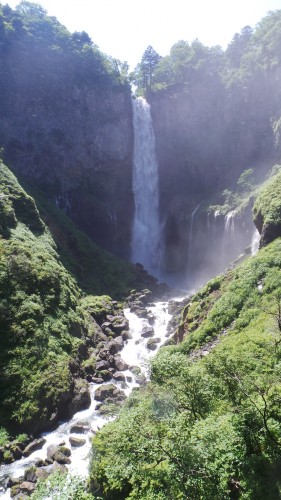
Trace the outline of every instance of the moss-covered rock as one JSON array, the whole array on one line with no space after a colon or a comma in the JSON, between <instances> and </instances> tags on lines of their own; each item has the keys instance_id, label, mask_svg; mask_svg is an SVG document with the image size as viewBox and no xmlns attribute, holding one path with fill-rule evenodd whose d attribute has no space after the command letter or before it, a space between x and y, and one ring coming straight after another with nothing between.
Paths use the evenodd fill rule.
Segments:
<instances>
[{"instance_id":1,"label":"moss-covered rock","mask_svg":"<svg viewBox=\"0 0 281 500\"><path fill-rule=\"evenodd\" d=\"M281 173L280 166L276 165L273 170L273 174L260 190L255 202L253 209L254 219L255 224L261 236L260 245L262 246L266 245L281 235Z\"/></svg>"}]
</instances>

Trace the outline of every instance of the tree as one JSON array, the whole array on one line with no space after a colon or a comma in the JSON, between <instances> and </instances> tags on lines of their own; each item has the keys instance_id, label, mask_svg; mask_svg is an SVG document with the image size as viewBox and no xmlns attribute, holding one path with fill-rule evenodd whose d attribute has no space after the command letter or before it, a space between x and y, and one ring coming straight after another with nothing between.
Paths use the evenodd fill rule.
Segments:
<instances>
[{"instance_id":1,"label":"tree","mask_svg":"<svg viewBox=\"0 0 281 500\"><path fill-rule=\"evenodd\" d=\"M141 62L137 67L137 72L139 75L140 80L138 84L142 87L145 91L150 90L154 80L155 70L158 64L162 57L154 50L152 46L149 45L145 51L142 57Z\"/></svg>"}]
</instances>

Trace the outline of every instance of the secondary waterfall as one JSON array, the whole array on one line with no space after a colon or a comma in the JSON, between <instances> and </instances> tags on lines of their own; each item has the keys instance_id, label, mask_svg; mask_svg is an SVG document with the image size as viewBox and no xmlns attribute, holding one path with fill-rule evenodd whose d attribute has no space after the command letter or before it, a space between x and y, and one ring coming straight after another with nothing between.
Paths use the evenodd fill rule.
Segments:
<instances>
[{"instance_id":1,"label":"secondary waterfall","mask_svg":"<svg viewBox=\"0 0 281 500\"><path fill-rule=\"evenodd\" d=\"M131 259L134 263L139 262L151 273L159 277L160 275L162 255L161 230L159 216L159 194L158 167L155 150L155 139L149 105L142 97L133 100L134 151L133 188L135 207L132 241L132 252Z\"/></svg>"},{"instance_id":2,"label":"secondary waterfall","mask_svg":"<svg viewBox=\"0 0 281 500\"><path fill-rule=\"evenodd\" d=\"M196 207L193 211L191 215L191 219L189 236L188 249L188 253L187 272L187 276L189 279L190 275L191 268L192 248L193 232L194 218L196 213L202 204L203 202L202 200Z\"/></svg>"}]
</instances>

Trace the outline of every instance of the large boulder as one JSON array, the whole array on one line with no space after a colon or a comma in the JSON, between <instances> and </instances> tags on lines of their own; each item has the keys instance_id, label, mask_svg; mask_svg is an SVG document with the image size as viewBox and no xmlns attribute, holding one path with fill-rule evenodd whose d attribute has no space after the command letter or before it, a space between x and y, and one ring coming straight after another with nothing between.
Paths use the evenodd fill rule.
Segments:
<instances>
[{"instance_id":1,"label":"large boulder","mask_svg":"<svg viewBox=\"0 0 281 500\"><path fill-rule=\"evenodd\" d=\"M29 456L34 452L42 448L45 443L46 443L46 439L44 438L38 438L30 443L30 444L26 446L22 453L24 457L28 457Z\"/></svg>"},{"instance_id":2,"label":"large boulder","mask_svg":"<svg viewBox=\"0 0 281 500\"><path fill-rule=\"evenodd\" d=\"M70 436L69 439L69 441L72 447L80 447L86 444L86 439L82 438L78 438L73 436Z\"/></svg>"}]
</instances>

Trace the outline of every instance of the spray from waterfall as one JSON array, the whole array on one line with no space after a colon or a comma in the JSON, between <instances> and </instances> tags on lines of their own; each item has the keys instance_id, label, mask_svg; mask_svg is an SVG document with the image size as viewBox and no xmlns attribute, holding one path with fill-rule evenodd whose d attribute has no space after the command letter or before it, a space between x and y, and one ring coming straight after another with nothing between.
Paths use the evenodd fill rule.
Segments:
<instances>
[{"instance_id":1,"label":"spray from waterfall","mask_svg":"<svg viewBox=\"0 0 281 500\"><path fill-rule=\"evenodd\" d=\"M158 167L155 150L155 139L149 105L142 97L133 100L134 153L133 186L135 209L132 238L132 250L131 259L134 263L139 262L152 274L160 278L161 271L162 249L162 239L160 222L159 217L159 190Z\"/></svg>"},{"instance_id":2,"label":"spray from waterfall","mask_svg":"<svg viewBox=\"0 0 281 500\"><path fill-rule=\"evenodd\" d=\"M192 252L193 232L194 220L196 213L202 204L203 202L202 200L196 207L192 213L191 216L191 220L189 236L188 249L188 255L187 272L187 276L189 279L190 275L191 268Z\"/></svg>"}]
</instances>

